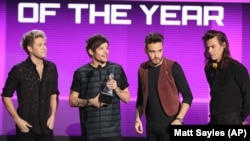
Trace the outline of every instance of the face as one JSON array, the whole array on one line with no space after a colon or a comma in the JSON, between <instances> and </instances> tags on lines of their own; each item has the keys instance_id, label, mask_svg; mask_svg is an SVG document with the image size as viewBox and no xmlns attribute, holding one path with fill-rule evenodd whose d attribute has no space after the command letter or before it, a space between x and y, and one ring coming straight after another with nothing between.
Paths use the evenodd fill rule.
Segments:
<instances>
[{"instance_id":1,"label":"face","mask_svg":"<svg viewBox=\"0 0 250 141\"><path fill-rule=\"evenodd\" d=\"M209 39L206 43L206 49L210 56L212 60L218 62L222 59L222 55L225 47L226 47L226 43L225 42L221 44L220 44L218 39L216 38L218 37L216 37Z\"/></svg>"},{"instance_id":2,"label":"face","mask_svg":"<svg viewBox=\"0 0 250 141\"><path fill-rule=\"evenodd\" d=\"M147 45L147 48L145 48L145 52L147 55L151 64L151 66L155 66L155 67L160 65L162 63L163 55L163 46L162 42L158 42L156 43L152 43Z\"/></svg>"},{"instance_id":3,"label":"face","mask_svg":"<svg viewBox=\"0 0 250 141\"><path fill-rule=\"evenodd\" d=\"M92 59L93 63L100 64L106 64L107 60L108 62L109 48L108 43L104 43L100 45L95 51L95 52L91 50L89 50L90 54L92 55Z\"/></svg>"},{"instance_id":4,"label":"face","mask_svg":"<svg viewBox=\"0 0 250 141\"><path fill-rule=\"evenodd\" d=\"M36 57L34 58L42 59L46 57L47 52L46 41L43 39L45 38L39 37L35 39L33 44L32 46L28 46L28 50L30 51L30 55Z\"/></svg>"}]
</instances>

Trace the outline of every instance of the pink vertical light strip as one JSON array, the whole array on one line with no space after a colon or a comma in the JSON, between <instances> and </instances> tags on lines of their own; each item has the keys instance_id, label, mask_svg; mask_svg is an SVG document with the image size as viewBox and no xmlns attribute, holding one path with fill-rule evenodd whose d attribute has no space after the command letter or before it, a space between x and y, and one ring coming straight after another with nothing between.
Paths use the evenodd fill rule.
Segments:
<instances>
[{"instance_id":1,"label":"pink vertical light strip","mask_svg":"<svg viewBox=\"0 0 250 141\"><path fill-rule=\"evenodd\" d=\"M0 35L0 65L1 63L0 72L0 84L1 90L4 84L4 78L6 78L2 76L5 76L5 44L6 38L5 40L6 32L6 23L5 25L6 21L6 15L5 0L1 0L0 3L0 32L1 30ZM0 125L0 134L4 133L3 132L3 124L1 124L5 121L1 121L4 119L2 118L4 117L0 116L0 122L1 120ZM2 116L3 114L3 105L1 100L0 105L0 112Z\"/></svg>"},{"instance_id":2,"label":"pink vertical light strip","mask_svg":"<svg viewBox=\"0 0 250 141\"><path fill-rule=\"evenodd\" d=\"M234 5L233 9L232 7L223 8L231 11L226 11L227 14L224 15L224 26L219 26L216 24L214 22L212 28L223 31L227 36L229 43L230 52L232 57L237 60L241 62L242 60L242 28L234 28L237 27L242 27L242 16L238 16L239 14L239 12L235 12L242 8L241 5Z\"/></svg>"}]
</instances>

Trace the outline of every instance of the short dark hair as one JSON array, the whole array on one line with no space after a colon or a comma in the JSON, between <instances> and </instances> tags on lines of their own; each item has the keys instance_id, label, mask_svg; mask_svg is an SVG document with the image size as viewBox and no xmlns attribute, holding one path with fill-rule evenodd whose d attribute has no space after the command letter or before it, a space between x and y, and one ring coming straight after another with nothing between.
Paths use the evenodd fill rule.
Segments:
<instances>
[{"instance_id":1,"label":"short dark hair","mask_svg":"<svg viewBox=\"0 0 250 141\"><path fill-rule=\"evenodd\" d=\"M163 35L157 32L151 32L153 33L149 33L145 38L145 48L147 48L148 44L159 42L163 42L164 38Z\"/></svg>"},{"instance_id":2,"label":"short dark hair","mask_svg":"<svg viewBox=\"0 0 250 141\"><path fill-rule=\"evenodd\" d=\"M86 50L90 58L91 57L92 57L90 53L89 55L89 50L91 50L95 52L95 51L100 45L104 43L108 43L109 45L109 41L108 40L104 35L100 34L96 34L92 35L89 39L86 40L87 45L86 46Z\"/></svg>"}]
</instances>

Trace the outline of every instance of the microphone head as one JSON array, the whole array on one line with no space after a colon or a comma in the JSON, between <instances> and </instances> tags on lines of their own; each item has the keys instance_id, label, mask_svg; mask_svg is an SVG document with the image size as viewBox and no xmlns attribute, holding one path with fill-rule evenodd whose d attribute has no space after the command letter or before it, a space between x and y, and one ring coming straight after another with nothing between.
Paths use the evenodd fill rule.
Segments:
<instances>
[{"instance_id":1,"label":"microphone head","mask_svg":"<svg viewBox=\"0 0 250 141\"><path fill-rule=\"evenodd\" d=\"M87 77L90 78L93 76L93 71L89 71L87 74Z\"/></svg>"}]
</instances>

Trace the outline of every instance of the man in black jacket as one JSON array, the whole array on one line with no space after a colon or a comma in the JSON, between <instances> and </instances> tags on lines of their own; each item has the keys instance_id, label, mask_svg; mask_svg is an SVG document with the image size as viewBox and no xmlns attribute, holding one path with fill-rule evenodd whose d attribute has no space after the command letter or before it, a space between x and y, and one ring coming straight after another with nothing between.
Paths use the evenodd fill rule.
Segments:
<instances>
[{"instance_id":1,"label":"man in black jacket","mask_svg":"<svg viewBox=\"0 0 250 141\"><path fill-rule=\"evenodd\" d=\"M208 30L202 38L204 42L205 48L204 54L206 63L205 68L206 77L210 87L210 94L211 98L210 103L210 120L209 124L238 124L236 125L246 124L246 119L250 112L250 81L248 72L245 66L230 56L229 44L228 40L224 32L213 30Z\"/></svg>"}]
</instances>

